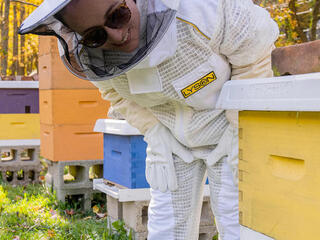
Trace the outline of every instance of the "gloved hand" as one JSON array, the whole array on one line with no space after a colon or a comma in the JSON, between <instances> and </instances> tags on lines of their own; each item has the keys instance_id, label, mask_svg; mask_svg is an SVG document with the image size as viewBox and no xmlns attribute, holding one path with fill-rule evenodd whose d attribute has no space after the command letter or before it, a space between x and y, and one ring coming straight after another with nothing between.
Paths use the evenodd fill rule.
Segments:
<instances>
[{"instance_id":1,"label":"gloved hand","mask_svg":"<svg viewBox=\"0 0 320 240\"><path fill-rule=\"evenodd\" d=\"M215 164L217 162L224 157L227 157L227 162L229 165L232 171L234 179L234 181L237 185L238 179L238 128L236 128L231 124L229 124L229 125L225 131L220 139L218 144L214 150L207 156L206 160L208 165L211 166Z\"/></svg>"},{"instance_id":2,"label":"gloved hand","mask_svg":"<svg viewBox=\"0 0 320 240\"><path fill-rule=\"evenodd\" d=\"M173 153L186 162L193 162L193 157L191 153L187 148L180 144L166 127L160 123L158 123L153 127L146 132L144 139L148 145L147 147L146 170L146 178L151 187L152 188L164 192L168 190L174 191L178 188L177 179L174 166Z\"/></svg>"}]
</instances>

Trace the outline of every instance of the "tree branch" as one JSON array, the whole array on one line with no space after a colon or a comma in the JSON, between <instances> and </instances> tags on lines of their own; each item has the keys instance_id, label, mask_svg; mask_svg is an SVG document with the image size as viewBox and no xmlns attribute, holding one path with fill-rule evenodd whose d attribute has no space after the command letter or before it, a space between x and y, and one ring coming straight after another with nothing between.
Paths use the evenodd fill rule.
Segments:
<instances>
[{"instance_id":1,"label":"tree branch","mask_svg":"<svg viewBox=\"0 0 320 240\"><path fill-rule=\"evenodd\" d=\"M10 2L17 2L22 4L29 5L34 7L38 7L38 5L31 3L20 0L10 0Z\"/></svg>"}]
</instances>

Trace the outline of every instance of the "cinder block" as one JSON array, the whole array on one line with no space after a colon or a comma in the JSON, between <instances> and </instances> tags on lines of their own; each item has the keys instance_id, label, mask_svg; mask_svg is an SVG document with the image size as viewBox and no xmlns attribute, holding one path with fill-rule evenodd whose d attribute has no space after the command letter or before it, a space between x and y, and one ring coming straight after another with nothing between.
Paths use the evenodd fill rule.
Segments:
<instances>
[{"instance_id":1,"label":"cinder block","mask_svg":"<svg viewBox=\"0 0 320 240\"><path fill-rule=\"evenodd\" d=\"M37 165L39 166L0 166L0 170L3 183L4 182L13 185L25 185L39 183L40 181L39 177L41 169L41 165Z\"/></svg>"},{"instance_id":2,"label":"cinder block","mask_svg":"<svg viewBox=\"0 0 320 240\"><path fill-rule=\"evenodd\" d=\"M0 114L0 139L4 140L15 139L39 139L40 137L40 118L39 114Z\"/></svg>"},{"instance_id":3,"label":"cinder block","mask_svg":"<svg viewBox=\"0 0 320 240\"><path fill-rule=\"evenodd\" d=\"M109 217L114 221L119 220L123 220L127 227L131 228L134 231L136 238L138 235L138 239L142 239L145 240L144 236L147 237L147 233L148 211L149 201L142 201L120 202L111 196L107 195L107 209ZM211 240L213 236L217 234L216 228L214 224L214 218L210 206L210 197L204 197L204 199L201 213L199 233L199 239L204 240Z\"/></svg>"},{"instance_id":4,"label":"cinder block","mask_svg":"<svg viewBox=\"0 0 320 240\"><path fill-rule=\"evenodd\" d=\"M149 201L142 201L140 202L124 202L122 203L123 207L123 220L127 226L131 228L136 232L146 232L147 230L148 213L148 209Z\"/></svg>"},{"instance_id":5,"label":"cinder block","mask_svg":"<svg viewBox=\"0 0 320 240\"><path fill-rule=\"evenodd\" d=\"M6 167L7 166L38 166L40 163L39 156L40 150L40 146L27 145L25 146L0 146L0 153L1 151L0 160L0 166Z\"/></svg>"},{"instance_id":6,"label":"cinder block","mask_svg":"<svg viewBox=\"0 0 320 240\"><path fill-rule=\"evenodd\" d=\"M320 71L320 39L315 41L310 42L289 46L283 47L275 49L272 53L272 64L277 73L281 75L286 75L290 74L291 75L318 72Z\"/></svg>"},{"instance_id":7,"label":"cinder block","mask_svg":"<svg viewBox=\"0 0 320 240\"><path fill-rule=\"evenodd\" d=\"M212 240L215 235L218 234L216 227L212 224L209 226L204 226L200 224L199 231L199 240Z\"/></svg>"},{"instance_id":8,"label":"cinder block","mask_svg":"<svg viewBox=\"0 0 320 240\"><path fill-rule=\"evenodd\" d=\"M40 93L40 122L44 124L70 124L74 125L79 124L95 124L96 120L100 118L105 118L107 114L109 106L109 103L101 98L101 95L98 89L59 89L55 90L41 90Z\"/></svg>"},{"instance_id":9,"label":"cinder block","mask_svg":"<svg viewBox=\"0 0 320 240\"><path fill-rule=\"evenodd\" d=\"M119 220L123 220L123 210L122 203L120 202L116 199L108 195L107 196L107 208L108 216L114 221Z\"/></svg>"},{"instance_id":10,"label":"cinder block","mask_svg":"<svg viewBox=\"0 0 320 240\"><path fill-rule=\"evenodd\" d=\"M4 114L25 113L39 113L39 93L38 89L1 89L0 87L0 114Z\"/></svg>"},{"instance_id":11,"label":"cinder block","mask_svg":"<svg viewBox=\"0 0 320 240\"><path fill-rule=\"evenodd\" d=\"M81 205L81 208L86 211L89 211L91 208L92 199L94 191L93 192L92 188L82 188L78 189L55 189L56 195L58 200L64 202L66 202L67 198L70 197L75 197L79 198L78 201Z\"/></svg>"},{"instance_id":12,"label":"cinder block","mask_svg":"<svg viewBox=\"0 0 320 240\"><path fill-rule=\"evenodd\" d=\"M208 196L204 197L201 211L200 226L208 226L212 227L214 222L214 217L211 208L210 202L210 198L211 197Z\"/></svg>"},{"instance_id":13,"label":"cinder block","mask_svg":"<svg viewBox=\"0 0 320 240\"><path fill-rule=\"evenodd\" d=\"M46 175L46 183L52 188L57 190L80 189L92 188L92 182L93 178L102 178L102 170L103 166L102 164L102 160L75 161L54 162L46 160L48 167L48 171ZM69 171L67 175L65 175L65 167L69 167Z\"/></svg>"},{"instance_id":14,"label":"cinder block","mask_svg":"<svg viewBox=\"0 0 320 240\"><path fill-rule=\"evenodd\" d=\"M60 58L59 54L53 53L42 55L39 56L39 89L94 89L96 88L90 81L81 79L77 77L68 71L66 67Z\"/></svg>"},{"instance_id":15,"label":"cinder block","mask_svg":"<svg viewBox=\"0 0 320 240\"><path fill-rule=\"evenodd\" d=\"M93 132L94 124L80 125L51 125L41 124L41 144L40 148L41 156L49 160L56 161L67 161L94 160L103 160L103 137L102 133Z\"/></svg>"},{"instance_id":16,"label":"cinder block","mask_svg":"<svg viewBox=\"0 0 320 240\"><path fill-rule=\"evenodd\" d=\"M135 233L134 234L134 239L137 240L147 240L148 234L148 232L137 232Z\"/></svg>"}]
</instances>

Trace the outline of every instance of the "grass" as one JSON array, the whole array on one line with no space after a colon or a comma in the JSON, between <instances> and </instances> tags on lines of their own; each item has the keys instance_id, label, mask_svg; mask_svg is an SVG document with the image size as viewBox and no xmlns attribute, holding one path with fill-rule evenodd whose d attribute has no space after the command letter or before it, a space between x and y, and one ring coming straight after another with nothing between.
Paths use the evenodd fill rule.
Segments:
<instances>
[{"instance_id":1,"label":"grass","mask_svg":"<svg viewBox=\"0 0 320 240\"><path fill-rule=\"evenodd\" d=\"M77 204L72 203L65 203L58 202L55 195L50 193L43 185L30 185L26 187L13 187L9 185L0 185L0 240L78 240L128 240L132 239L131 232L127 232L122 222L118 221L111 225L108 221L105 212L104 206L98 204L93 207L92 211L88 212L83 212L77 208Z\"/></svg>"},{"instance_id":2,"label":"grass","mask_svg":"<svg viewBox=\"0 0 320 240\"><path fill-rule=\"evenodd\" d=\"M132 240L132 233L127 231L123 222L119 221L110 224L106 216L105 201L106 197L95 196L92 210L88 212L81 211L79 201L72 199L66 203L58 202L54 193L53 195L44 185L36 185L20 186L14 187L10 185L5 185L0 182L0 240ZM218 240L218 235L215 235L212 240ZM46 168L44 168L42 175L44 175ZM65 169L67 175L69 171Z\"/></svg>"}]
</instances>

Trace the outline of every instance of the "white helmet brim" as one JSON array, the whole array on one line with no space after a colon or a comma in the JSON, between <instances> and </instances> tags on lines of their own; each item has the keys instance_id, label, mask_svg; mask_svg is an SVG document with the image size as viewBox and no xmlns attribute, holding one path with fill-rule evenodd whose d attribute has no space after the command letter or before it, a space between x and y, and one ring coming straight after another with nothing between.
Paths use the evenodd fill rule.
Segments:
<instances>
[{"instance_id":1,"label":"white helmet brim","mask_svg":"<svg viewBox=\"0 0 320 240\"><path fill-rule=\"evenodd\" d=\"M38 7L24 20L19 29L19 34L24 34L31 33L38 27L45 23L49 18L53 16L61 10L69 3L72 1L70 0L44 0L44 2Z\"/></svg>"}]
</instances>

